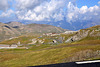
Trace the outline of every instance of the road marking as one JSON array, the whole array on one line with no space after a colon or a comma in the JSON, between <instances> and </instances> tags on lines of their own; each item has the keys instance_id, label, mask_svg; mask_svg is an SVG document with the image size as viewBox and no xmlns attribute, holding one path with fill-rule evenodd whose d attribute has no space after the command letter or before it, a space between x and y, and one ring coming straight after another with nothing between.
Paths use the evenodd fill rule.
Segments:
<instances>
[{"instance_id":1,"label":"road marking","mask_svg":"<svg viewBox=\"0 0 100 67\"><path fill-rule=\"evenodd\" d=\"M88 61L78 62L74 62L77 64L81 64L92 63L100 62L100 60L95 60L93 61Z\"/></svg>"}]
</instances>

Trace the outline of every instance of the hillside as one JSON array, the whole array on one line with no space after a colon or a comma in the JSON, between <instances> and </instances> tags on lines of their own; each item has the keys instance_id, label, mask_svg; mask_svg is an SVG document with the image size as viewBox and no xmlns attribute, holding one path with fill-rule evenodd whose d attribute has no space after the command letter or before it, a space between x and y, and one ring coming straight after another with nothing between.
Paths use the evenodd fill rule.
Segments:
<instances>
[{"instance_id":1,"label":"hillside","mask_svg":"<svg viewBox=\"0 0 100 67\"><path fill-rule=\"evenodd\" d=\"M100 25L92 27L85 29L84 29L77 31L66 31L63 33L49 33L37 35L34 34L21 36L13 39L7 40L0 42L3 44L14 44L12 43L18 44L16 43L21 42L21 44L36 44L34 45L39 44L56 44L71 43L78 43L82 41L84 41L91 42L89 41L94 40L98 41L94 43L99 43L100 35ZM29 25L30 27L31 29L31 25ZM48 28L50 27L48 26L47 26ZM32 26L33 28L33 25Z\"/></svg>"},{"instance_id":2,"label":"hillside","mask_svg":"<svg viewBox=\"0 0 100 67\"><path fill-rule=\"evenodd\" d=\"M0 41L13 37L20 35L21 33L15 29L6 24L2 23L0 23Z\"/></svg>"},{"instance_id":3,"label":"hillside","mask_svg":"<svg viewBox=\"0 0 100 67\"><path fill-rule=\"evenodd\" d=\"M5 23L8 24L10 27L17 28L22 26L25 25L19 22L7 22L9 23Z\"/></svg>"},{"instance_id":4,"label":"hillside","mask_svg":"<svg viewBox=\"0 0 100 67\"><path fill-rule=\"evenodd\" d=\"M66 31L66 30L59 27L51 26L52 25L40 24L27 24L29 25L25 25L23 30L25 31L23 32L27 32L28 34L28 32L33 33L55 33L53 32L57 33L61 33L65 31Z\"/></svg>"},{"instance_id":5,"label":"hillside","mask_svg":"<svg viewBox=\"0 0 100 67\"><path fill-rule=\"evenodd\" d=\"M12 38L22 35L26 34L24 35L28 34L26 35L31 34L35 34L48 33L61 33L65 31L66 31L66 30L59 27L51 26L52 25L38 24L33 24L25 25L19 22L11 22L4 24L5 23L0 23L0 41L6 40L7 39Z\"/></svg>"},{"instance_id":6,"label":"hillside","mask_svg":"<svg viewBox=\"0 0 100 67\"><path fill-rule=\"evenodd\" d=\"M76 33L77 34L71 37L67 40L65 41L67 42L74 41L72 42L76 41L79 41L85 39L83 40L87 40L92 39L90 40L95 39L93 40L98 39L100 38L100 25L96 25L98 26L95 26L85 29L80 30Z\"/></svg>"},{"instance_id":7,"label":"hillside","mask_svg":"<svg viewBox=\"0 0 100 67\"><path fill-rule=\"evenodd\" d=\"M57 34L58 33L49 34L51 33L46 34L32 35L26 35L20 36L16 38L13 39L0 42L0 44L16 44L20 47L28 47L28 49L22 49L18 48L14 49L1 49L0 52L0 66L5 66L12 67L29 66L42 65L51 64L67 62L80 61L89 60L100 59L100 25L92 27L86 29L82 29L78 31L68 31L68 34L67 31L65 33L61 33ZM20 42L20 45L16 43Z\"/></svg>"}]
</instances>

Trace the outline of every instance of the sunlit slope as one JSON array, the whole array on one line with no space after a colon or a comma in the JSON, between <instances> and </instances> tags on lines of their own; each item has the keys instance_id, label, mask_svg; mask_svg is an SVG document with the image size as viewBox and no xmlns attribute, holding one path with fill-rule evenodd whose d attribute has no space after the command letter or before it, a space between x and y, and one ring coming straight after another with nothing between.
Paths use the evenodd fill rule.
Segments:
<instances>
[{"instance_id":1,"label":"sunlit slope","mask_svg":"<svg viewBox=\"0 0 100 67\"><path fill-rule=\"evenodd\" d=\"M94 26L86 29L80 30L80 33L86 32L84 34L81 34L81 35L86 35L85 37L81 39L81 40L74 42L72 42L77 44L100 44L100 25ZM87 34L87 35L86 34Z\"/></svg>"},{"instance_id":2,"label":"sunlit slope","mask_svg":"<svg viewBox=\"0 0 100 67\"><path fill-rule=\"evenodd\" d=\"M2 41L6 39L20 35L21 33L15 29L6 24L0 22L0 41Z\"/></svg>"},{"instance_id":3,"label":"sunlit slope","mask_svg":"<svg viewBox=\"0 0 100 67\"><path fill-rule=\"evenodd\" d=\"M6 40L11 38L20 36L25 35L33 34L36 33L34 34L48 33L61 33L66 31L66 30L59 27L51 26L53 25L39 24L29 24L25 25L19 22L10 22L5 24L0 22L0 41Z\"/></svg>"},{"instance_id":4,"label":"sunlit slope","mask_svg":"<svg viewBox=\"0 0 100 67\"><path fill-rule=\"evenodd\" d=\"M41 65L52 64L66 62L78 61L94 59L100 59L99 52L100 54L99 49L100 51L100 45L90 45L92 46L88 45L76 45L72 46L63 46L65 47L59 46L49 47L46 49L41 49L43 50L38 49L34 50L30 49L32 50L0 50L0 59L1 57L0 62L0 66L16 67L21 66L28 66ZM40 46L38 47L34 47L37 48L42 47Z\"/></svg>"},{"instance_id":5,"label":"sunlit slope","mask_svg":"<svg viewBox=\"0 0 100 67\"><path fill-rule=\"evenodd\" d=\"M79 30L79 31L72 34L62 34L54 36L43 36L39 35L35 36L21 36L17 38L10 40L4 41L0 43L5 43L5 44L9 43L14 42L14 39L17 44L18 40L19 41L24 44L28 44L28 46L26 46L31 48L27 49L12 49L8 50L6 49L0 50L0 66L3 67L7 66L10 67L28 66L42 65L51 64L67 62L79 61L88 60L100 59L100 26L95 26L90 28ZM35 38L36 39L37 37L38 42L36 44L32 44L32 41L29 41ZM43 40L44 38L44 43L39 43L39 40ZM50 43L54 40L58 41L56 42L58 43ZM65 40L62 40L63 39Z\"/></svg>"},{"instance_id":6,"label":"sunlit slope","mask_svg":"<svg viewBox=\"0 0 100 67\"><path fill-rule=\"evenodd\" d=\"M41 34L33 34L29 35L31 34L21 36L11 39L0 42L0 44L4 44L7 45L8 44L9 45L14 44L18 44L19 41L21 43L19 44L26 45L58 45L66 42L64 41L67 40L69 37L74 35L76 33L72 34L53 34L56 36L48 36ZM54 41L56 42L53 42Z\"/></svg>"}]
</instances>

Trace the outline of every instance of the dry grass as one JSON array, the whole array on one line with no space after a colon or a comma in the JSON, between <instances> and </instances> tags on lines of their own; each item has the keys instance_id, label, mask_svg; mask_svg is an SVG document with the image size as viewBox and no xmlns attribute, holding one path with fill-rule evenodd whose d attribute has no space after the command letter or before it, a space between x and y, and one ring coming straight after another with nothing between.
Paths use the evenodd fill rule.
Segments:
<instances>
[{"instance_id":1,"label":"dry grass","mask_svg":"<svg viewBox=\"0 0 100 67\"><path fill-rule=\"evenodd\" d=\"M32 66L36 65L40 65L51 64L64 62L75 61L83 60L88 59L93 57L89 56L88 57L89 58L86 58L88 53L89 54L92 55L90 54L94 51L100 50L100 45L77 45L73 46L63 47L58 46L60 47L58 48L51 47L50 49L44 49L39 51L37 50L38 51L30 50L5 50L5 52L3 51L1 52L0 57L1 58L3 59L1 61L3 62L0 62L0 66L16 67L21 66L29 66L34 65ZM94 57L92 58L96 58L98 57L93 55ZM73 58L75 59L68 59L70 58L74 57ZM80 54L83 53L84 55L84 56ZM79 58L80 59L77 59L77 55ZM56 45L55 47L57 47Z\"/></svg>"}]
</instances>

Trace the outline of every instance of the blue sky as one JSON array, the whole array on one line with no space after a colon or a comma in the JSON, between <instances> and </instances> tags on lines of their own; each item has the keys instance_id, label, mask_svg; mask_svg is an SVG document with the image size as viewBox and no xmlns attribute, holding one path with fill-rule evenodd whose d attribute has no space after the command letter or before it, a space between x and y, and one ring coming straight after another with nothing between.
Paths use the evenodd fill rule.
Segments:
<instances>
[{"instance_id":1,"label":"blue sky","mask_svg":"<svg viewBox=\"0 0 100 67\"><path fill-rule=\"evenodd\" d=\"M88 5L86 6L91 7L95 5L98 5L98 3L100 0L77 0L76 2L78 7L80 8L85 5Z\"/></svg>"},{"instance_id":2,"label":"blue sky","mask_svg":"<svg viewBox=\"0 0 100 67\"><path fill-rule=\"evenodd\" d=\"M61 21L66 19L66 23L73 23L77 21L81 22L83 21L87 21L91 20L92 22L96 21L94 22L99 22L100 20L99 21L100 17L100 0L0 0L0 22L4 22L5 24L5 22L16 21L26 21L24 20L31 22L43 22L41 21L50 22L54 22Z\"/></svg>"}]
</instances>

